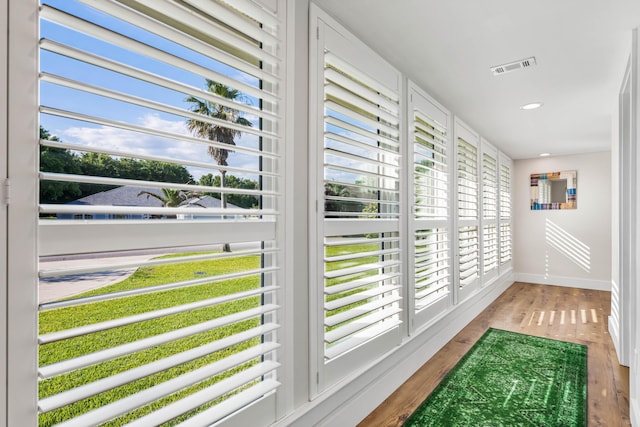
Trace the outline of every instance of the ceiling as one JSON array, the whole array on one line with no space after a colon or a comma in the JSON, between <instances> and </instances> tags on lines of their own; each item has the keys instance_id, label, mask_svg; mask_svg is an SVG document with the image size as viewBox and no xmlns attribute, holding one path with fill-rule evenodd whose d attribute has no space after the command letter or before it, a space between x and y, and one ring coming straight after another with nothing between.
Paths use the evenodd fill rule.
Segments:
<instances>
[{"instance_id":1,"label":"ceiling","mask_svg":"<svg viewBox=\"0 0 640 427\"><path fill-rule=\"evenodd\" d=\"M534 158L541 153L560 155L610 150L612 117L631 47L631 30L640 26L640 0L395 0L313 0L316 4L336 19L484 137L514 159ZM490 67L531 57L536 57L536 66L496 76L492 74ZM545 103L540 109L526 111L518 107L536 101Z\"/></svg>"}]
</instances>

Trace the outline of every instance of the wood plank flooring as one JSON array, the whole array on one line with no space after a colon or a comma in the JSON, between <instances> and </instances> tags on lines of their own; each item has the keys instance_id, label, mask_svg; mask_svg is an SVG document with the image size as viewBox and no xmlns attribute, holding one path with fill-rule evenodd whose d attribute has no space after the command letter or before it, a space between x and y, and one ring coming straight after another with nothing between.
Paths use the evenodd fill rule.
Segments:
<instances>
[{"instance_id":1,"label":"wood plank flooring","mask_svg":"<svg viewBox=\"0 0 640 427\"><path fill-rule=\"evenodd\" d=\"M449 371L489 327L584 344L588 346L588 426L625 427L630 426L629 415L629 369L619 365L613 344L607 330L610 302L610 292L540 285L516 282L467 326L365 419L360 423L358 427L385 426L401 426L404 421L431 392Z\"/></svg>"}]
</instances>

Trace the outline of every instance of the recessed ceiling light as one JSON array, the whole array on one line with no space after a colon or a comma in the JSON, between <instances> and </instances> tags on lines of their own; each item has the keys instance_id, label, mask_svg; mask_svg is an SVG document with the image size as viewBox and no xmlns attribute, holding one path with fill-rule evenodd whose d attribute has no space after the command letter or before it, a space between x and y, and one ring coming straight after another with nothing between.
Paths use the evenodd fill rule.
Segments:
<instances>
[{"instance_id":1,"label":"recessed ceiling light","mask_svg":"<svg viewBox=\"0 0 640 427\"><path fill-rule=\"evenodd\" d=\"M550 155L550 153L542 153L538 156L543 157L551 156Z\"/></svg>"},{"instance_id":2,"label":"recessed ceiling light","mask_svg":"<svg viewBox=\"0 0 640 427\"><path fill-rule=\"evenodd\" d=\"M541 102L533 102L535 103L531 103L521 106L520 108L524 110L530 110L539 108L544 104Z\"/></svg>"}]
</instances>

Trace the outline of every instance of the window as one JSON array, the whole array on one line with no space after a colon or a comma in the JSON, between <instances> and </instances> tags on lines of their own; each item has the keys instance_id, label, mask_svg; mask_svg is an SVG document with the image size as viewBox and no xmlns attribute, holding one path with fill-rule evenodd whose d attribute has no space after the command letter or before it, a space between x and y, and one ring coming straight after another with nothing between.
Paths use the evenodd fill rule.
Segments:
<instances>
[{"instance_id":1,"label":"window","mask_svg":"<svg viewBox=\"0 0 640 427\"><path fill-rule=\"evenodd\" d=\"M511 172L512 164L510 159L500 152L500 242L500 262L501 268L509 268L512 258L512 240L511 197Z\"/></svg>"},{"instance_id":2,"label":"window","mask_svg":"<svg viewBox=\"0 0 640 427\"><path fill-rule=\"evenodd\" d=\"M456 125L457 164L458 214L458 231L457 235L458 249L458 278L459 282L458 301L462 301L478 287L480 275L479 196L478 136L457 120Z\"/></svg>"},{"instance_id":3,"label":"window","mask_svg":"<svg viewBox=\"0 0 640 427\"><path fill-rule=\"evenodd\" d=\"M413 188L411 189L413 202L413 216L410 229L414 240L409 251L413 266L412 289L415 318L413 325L417 327L449 307L451 303L451 285L452 281L451 264L450 226L451 208L449 199L450 151L448 131L450 114L410 82L409 135L413 150L412 163L409 173L413 174Z\"/></svg>"},{"instance_id":4,"label":"window","mask_svg":"<svg viewBox=\"0 0 640 427\"><path fill-rule=\"evenodd\" d=\"M278 14L257 2L145 1L122 2L50 1L40 7L40 112L41 194L39 230L39 424L106 425L158 425L168 422L214 423L244 408L244 416L255 410L252 421L269 425L275 418L275 397L278 392L279 343L280 231L281 146L280 125L282 26ZM55 155L67 162L64 170L46 159Z\"/></svg>"},{"instance_id":5,"label":"window","mask_svg":"<svg viewBox=\"0 0 640 427\"><path fill-rule=\"evenodd\" d=\"M317 37L312 42L312 76L311 87L317 90L317 100L311 104L321 106L312 118L315 149L315 178L311 179L317 199L317 238L312 248L318 262L310 283L315 287L313 311L321 314L316 337L319 388L332 383L398 343L400 338L401 310L402 258L400 173L401 161L400 136L400 74L328 17L314 15L312 8L312 31Z\"/></svg>"},{"instance_id":6,"label":"window","mask_svg":"<svg viewBox=\"0 0 640 427\"><path fill-rule=\"evenodd\" d=\"M498 272L498 220L497 216L498 205L497 150L486 141L482 141L482 223L483 237L482 241L483 253L482 272L484 282L496 277Z\"/></svg>"}]
</instances>

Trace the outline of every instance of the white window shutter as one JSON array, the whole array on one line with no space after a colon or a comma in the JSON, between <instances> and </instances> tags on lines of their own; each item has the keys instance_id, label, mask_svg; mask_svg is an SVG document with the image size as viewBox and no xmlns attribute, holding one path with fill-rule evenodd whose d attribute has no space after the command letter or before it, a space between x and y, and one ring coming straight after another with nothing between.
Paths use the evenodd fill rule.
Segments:
<instances>
[{"instance_id":1,"label":"white window shutter","mask_svg":"<svg viewBox=\"0 0 640 427\"><path fill-rule=\"evenodd\" d=\"M311 179L318 201L317 212L318 236L311 253L317 253L317 271L311 282L317 286L316 301L311 310L320 310L322 322L317 329L317 365L322 384L328 385L381 354L372 349L382 345L387 350L399 341L401 318L401 285L402 281L400 216L401 212L400 173L402 154L400 147L400 74L340 26L314 7L312 15L312 77L311 87L317 89L317 98L310 101L317 106L317 113L310 118L316 131L312 146L316 154L315 179Z\"/></svg>"},{"instance_id":2,"label":"white window shutter","mask_svg":"<svg viewBox=\"0 0 640 427\"><path fill-rule=\"evenodd\" d=\"M482 275L484 284L496 277L498 273L498 258L499 254L498 237L498 150L483 139L482 144L482 255Z\"/></svg>"},{"instance_id":3,"label":"white window shutter","mask_svg":"<svg viewBox=\"0 0 640 427\"><path fill-rule=\"evenodd\" d=\"M480 261L481 253L480 230L480 171L478 159L479 155L479 136L460 121L456 120L455 136L456 144L457 184L457 228L458 270L458 302L463 300L477 289L480 277Z\"/></svg>"},{"instance_id":4,"label":"white window shutter","mask_svg":"<svg viewBox=\"0 0 640 427\"><path fill-rule=\"evenodd\" d=\"M64 172L41 165L41 188L61 188L65 185L85 191L86 197L75 202L48 200L40 204L39 239L40 270L39 339L39 415L41 424L90 425L106 423L156 426L166 422L215 423L237 412L263 409L260 414L275 414L275 396L279 391L279 319L281 187L283 52L284 25L281 14L251 0L233 2L132 0L125 2L65 2L55 7L44 1L40 8L41 37L40 48L40 124L59 136L40 140L41 152L52 150L87 159L88 168ZM114 163L189 171L193 182L169 174L117 176L107 171ZM69 295L45 292L63 284ZM274 416L254 418L264 425L274 422ZM230 244L231 252L218 251L223 244ZM120 277L106 285L104 276ZM198 181L198 177L209 174L211 181ZM251 186L224 185L243 181ZM206 78L220 84L205 86Z\"/></svg>"},{"instance_id":5,"label":"white window shutter","mask_svg":"<svg viewBox=\"0 0 640 427\"><path fill-rule=\"evenodd\" d=\"M413 183L410 189L413 209L413 214L409 222L413 241L409 248L410 265L413 275L410 279L410 290L413 302L413 327L417 328L448 308L452 302L451 293L452 280L451 261L451 231L450 172L452 155L450 145L450 114L414 84L409 81L409 143L413 152L407 172L412 178Z\"/></svg>"},{"instance_id":6,"label":"white window shutter","mask_svg":"<svg viewBox=\"0 0 640 427\"><path fill-rule=\"evenodd\" d=\"M500 253L499 260L501 269L506 269L510 268L512 260L512 201L511 187L512 175L512 161L504 154L500 153L500 174L499 178L500 182L499 214L500 216Z\"/></svg>"}]
</instances>

